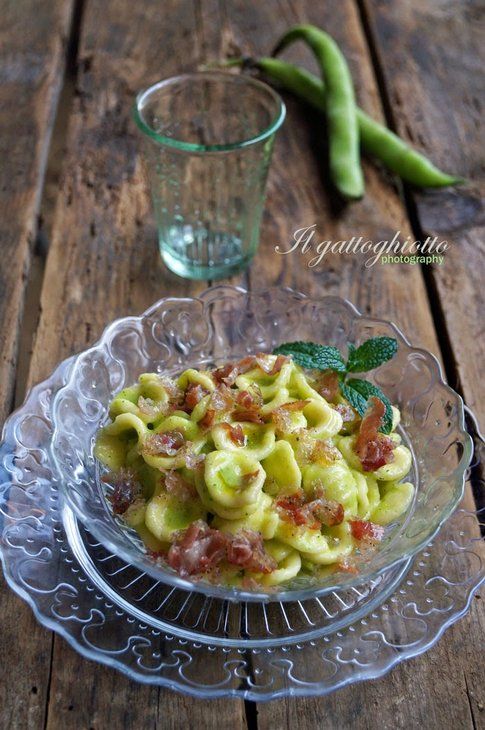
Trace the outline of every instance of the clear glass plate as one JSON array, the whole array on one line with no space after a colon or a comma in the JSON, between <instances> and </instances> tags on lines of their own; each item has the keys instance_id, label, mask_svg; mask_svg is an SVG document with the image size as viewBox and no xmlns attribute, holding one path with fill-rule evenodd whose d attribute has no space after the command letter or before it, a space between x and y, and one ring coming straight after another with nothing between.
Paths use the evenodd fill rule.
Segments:
<instances>
[{"instance_id":1,"label":"clear glass plate","mask_svg":"<svg viewBox=\"0 0 485 730\"><path fill-rule=\"evenodd\" d=\"M411 346L394 324L361 315L348 301L335 297L311 298L287 288L274 288L260 292L249 292L241 288L219 286L207 290L197 299L166 298L161 300L139 317L126 317L111 324L95 346L80 354L75 360L66 385L57 394L53 409L54 431L51 451L65 499L77 517L106 548L157 580L185 590L195 590L210 596L239 601L288 601L303 600L377 579L381 573L402 564L427 544L457 505L463 493L465 472L470 460L472 445L465 428L463 401L443 380L438 362L429 352ZM309 586L289 585L276 592L251 592L182 579L171 569L154 562L137 536L122 520L113 517L93 454L95 436L100 426L106 422L109 402L120 389L135 382L142 372L179 373L186 368L212 365L260 351L270 352L283 341L310 340L335 345L344 353L349 342L358 344L369 338L383 335L396 337L400 343L397 355L369 376L402 411L402 434L413 453L413 467L409 478L416 486L415 498L406 518L390 530L367 562L361 565L359 574L344 573L332 574Z\"/></svg>"},{"instance_id":2,"label":"clear glass plate","mask_svg":"<svg viewBox=\"0 0 485 730\"><path fill-rule=\"evenodd\" d=\"M485 577L481 540L475 514L459 509L444 526L436 540L410 560L380 575L374 580L303 601L288 603L236 603L164 585L107 550L92 534L88 533L62 498L49 453L53 433L52 404L56 391L65 384L74 361L63 362L49 379L32 390L23 406L7 420L0 449L0 516L1 554L5 576L11 588L29 603L40 623L62 635L80 654L116 668L137 681L165 686L202 698L230 696L263 701L290 695L322 695L353 682L378 677L403 660L421 653L433 645L447 627L466 612L473 593Z\"/></svg>"}]
</instances>

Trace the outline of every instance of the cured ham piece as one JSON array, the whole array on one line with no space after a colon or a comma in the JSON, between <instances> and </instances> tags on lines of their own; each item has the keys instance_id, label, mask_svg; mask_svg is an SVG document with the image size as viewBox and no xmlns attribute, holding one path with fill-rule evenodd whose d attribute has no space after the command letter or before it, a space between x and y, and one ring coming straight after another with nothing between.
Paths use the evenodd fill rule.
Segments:
<instances>
[{"instance_id":1,"label":"cured ham piece","mask_svg":"<svg viewBox=\"0 0 485 730\"><path fill-rule=\"evenodd\" d=\"M215 389L211 395L206 413L199 422L202 427L209 429L215 423L216 417L231 412L234 406L234 395L230 388L223 383Z\"/></svg>"},{"instance_id":2,"label":"cured ham piece","mask_svg":"<svg viewBox=\"0 0 485 730\"><path fill-rule=\"evenodd\" d=\"M170 402L173 404L180 404L183 399L183 392L182 390L173 379L167 376L158 376L159 380L166 392L169 397Z\"/></svg>"},{"instance_id":3,"label":"cured ham piece","mask_svg":"<svg viewBox=\"0 0 485 730\"><path fill-rule=\"evenodd\" d=\"M298 526L305 526L310 529L319 529L322 524L328 526L334 526L340 524L344 519L344 509L342 505L336 501L327 499L323 496L319 496L311 501L306 501L306 496L302 491L294 495L280 498L276 501L276 507L285 521L289 521Z\"/></svg>"},{"instance_id":4,"label":"cured ham piece","mask_svg":"<svg viewBox=\"0 0 485 730\"><path fill-rule=\"evenodd\" d=\"M211 395L210 402L210 408L211 408L220 413L228 412L234 407L234 394L229 387L221 383Z\"/></svg>"},{"instance_id":5,"label":"cured ham piece","mask_svg":"<svg viewBox=\"0 0 485 730\"><path fill-rule=\"evenodd\" d=\"M227 559L229 563L253 572L269 573L277 568L277 562L265 551L263 540L261 534L252 530L244 529L236 533L228 543L227 554Z\"/></svg>"},{"instance_id":6,"label":"cured ham piece","mask_svg":"<svg viewBox=\"0 0 485 730\"><path fill-rule=\"evenodd\" d=\"M284 355L277 355L277 356L273 364L270 363L267 358L264 354L259 354L255 356L255 364L268 375L275 375L279 373L285 363L289 362L289 357Z\"/></svg>"},{"instance_id":7,"label":"cured ham piece","mask_svg":"<svg viewBox=\"0 0 485 730\"><path fill-rule=\"evenodd\" d=\"M258 424L263 424L264 420L261 415L257 411L252 409L244 410L239 409L233 412L233 417L235 421L242 422L248 422Z\"/></svg>"},{"instance_id":8,"label":"cured ham piece","mask_svg":"<svg viewBox=\"0 0 485 730\"><path fill-rule=\"evenodd\" d=\"M212 375L214 380L217 384L224 384L229 387L234 384L239 374L239 370L237 365L233 363L229 363L213 371Z\"/></svg>"},{"instance_id":9,"label":"cured ham piece","mask_svg":"<svg viewBox=\"0 0 485 730\"><path fill-rule=\"evenodd\" d=\"M141 413L150 418L154 419L160 416L166 415L170 409L170 405L167 401L163 403L154 401L153 399L140 396L137 403L139 409Z\"/></svg>"},{"instance_id":10,"label":"cured ham piece","mask_svg":"<svg viewBox=\"0 0 485 730\"><path fill-rule=\"evenodd\" d=\"M102 477L102 481L112 486L113 491L109 498L115 514L122 514L135 502L137 498L141 496L142 491L141 486L136 477L135 473L129 469L121 469L117 472L108 474Z\"/></svg>"},{"instance_id":11,"label":"cured ham piece","mask_svg":"<svg viewBox=\"0 0 485 730\"><path fill-rule=\"evenodd\" d=\"M184 435L179 431L168 431L164 433L155 433L149 436L145 441L142 448L143 452L150 455L171 456L175 456L185 443Z\"/></svg>"},{"instance_id":12,"label":"cured ham piece","mask_svg":"<svg viewBox=\"0 0 485 730\"><path fill-rule=\"evenodd\" d=\"M219 564L226 555L228 537L220 531L212 529L202 520L195 521L185 530L181 532L168 551L167 560L168 564L183 577L196 574L208 572Z\"/></svg>"},{"instance_id":13,"label":"cured ham piece","mask_svg":"<svg viewBox=\"0 0 485 730\"><path fill-rule=\"evenodd\" d=\"M253 385L250 390L239 391L236 397L236 402L237 406L243 409L248 410L252 409L257 410L263 406L263 399L259 386Z\"/></svg>"},{"instance_id":14,"label":"cured ham piece","mask_svg":"<svg viewBox=\"0 0 485 730\"><path fill-rule=\"evenodd\" d=\"M305 503L304 495L302 493L280 498L276 500L276 508L284 521L291 522L298 526L305 526L311 529L318 529L318 522L313 515L304 509Z\"/></svg>"},{"instance_id":15,"label":"cured ham piece","mask_svg":"<svg viewBox=\"0 0 485 730\"><path fill-rule=\"evenodd\" d=\"M318 380L318 383L316 389L319 394L329 402L334 401L339 392L339 380L338 373L334 371L329 370L322 373Z\"/></svg>"},{"instance_id":16,"label":"cured ham piece","mask_svg":"<svg viewBox=\"0 0 485 730\"><path fill-rule=\"evenodd\" d=\"M278 374L285 363L289 361L289 357L282 355L278 355L272 363L268 358L268 356L262 353L245 357L236 363L229 363L213 371L213 378L217 384L223 384L230 386L234 384L238 375L243 374L247 372L255 367L259 367L262 371L269 375L273 375Z\"/></svg>"},{"instance_id":17,"label":"cured ham piece","mask_svg":"<svg viewBox=\"0 0 485 730\"><path fill-rule=\"evenodd\" d=\"M223 561L252 572L269 573L276 569L277 565L276 561L265 551L263 539L260 533L250 530L243 529L232 535L209 527L204 521L200 520L193 523L184 531L180 532L175 541L169 549L167 557L168 564L182 576L207 573L219 567Z\"/></svg>"},{"instance_id":18,"label":"cured ham piece","mask_svg":"<svg viewBox=\"0 0 485 730\"><path fill-rule=\"evenodd\" d=\"M190 412L194 409L197 404L209 393L201 384L191 383L185 392L184 407Z\"/></svg>"},{"instance_id":19,"label":"cured ham piece","mask_svg":"<svg viewBox=\"0 0 485 730\"><path fill-rule=\"evenodd\" d=\"M374 545L381 541L384 534L384 528L381 526L369 521L359 520L350 520L349 522L352 536L357 540L366 542L369 545Z\"/></svg>"},{"instance_id":20,"label":"cured ham piece","mask_svg":"<svg viewBox=\"0 0 485 730\"><path fill-rule=\"evenodd\" d=\"M216 413L215 409L211 409L209 408L206 412L202 419L199 421L200 425L204 428L211 428L214 423L215 419Z\"/></svg>"},{"instance_id":21,"label":"cured ham piece","mask_svg":"<svg viewBox=\"0 0 485 730\"><path fill-rule=\"evenodd\" d=\"M181 474L172 470L165 473L165 488L167 492L183 502L187 502L197 496L197 492L194 486L184 479Z\"/></svg>"},{"instance_id":22,"label":"cured ham piece","mask_svg":"<svg viewBox=\"0 0 485 730\"><path fill-rule=\"evenodd\" d=\"M233 444L242 448L245 444L245 436L242 428L240 424L233 425L228 423L224 423L220 425L226 432Z\"/></svg>"},{"instance_id":23,"label":"cured ham piece","mask_svg":"<svg viewBox=\"0 0 485 730\"><path fill-rule=\"evenodd\" d=\"M385 405L378 397L371 397L369 407L361 422L358 435L355 444L354 449L359 458L364 471L374 471L393 460L394 456L393 451L393 443L391 439L379 432L385 413Z\"/></svg>"},{"instance_id":24,"label":"cured ham piece","mask_svg":"<svg viewBox=\"0 0 485 730\"><path fill-rule=\"evenodd\" d=\"M308 508L314 516L321 524L329 527L338 525L342 523L344 519L344 508L342 504L334 500L331 500L321 497L308 504Z\"/></svg>"}]
</instances>

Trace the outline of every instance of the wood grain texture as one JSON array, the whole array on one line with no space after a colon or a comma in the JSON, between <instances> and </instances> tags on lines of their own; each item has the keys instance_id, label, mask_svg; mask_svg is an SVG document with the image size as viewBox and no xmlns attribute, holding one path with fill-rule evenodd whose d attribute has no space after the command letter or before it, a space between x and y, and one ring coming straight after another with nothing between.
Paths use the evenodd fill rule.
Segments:
<instances>
[{"instance_id":1,"label":"wood grain texture","mask_svg":"<svg viewBox=\"0 0 485 730\"><path fill-rule=\"evenodd\" d=\"M399 134L430 156L442 168L464 177L469 182L455 190L412 193L419 225L423 236L437 236L450 242L445 264L431 269L430 274L443 315L443 322L455 363L454 385L460 386L468 404L475 412L483 427L485 420L485 406L481 393L485 350L483 333L484 291L485 218L484 213L485 173L483 108L484 98L483 83L485 11L479 0L451 5L436 0L389 3L382 0L363 0L380 63L395 125Z\"/></svg>"},{"instance_id":2,"label":"wood grain texture","mask_svg":"<svg viewBox=\"0 0 485 730\"><path fill-rule=\"evenodd\" d=\"M59 359L92 343L115 316L140 312L160 296L194 294L205 285L188 283L168 273L159 262L155 232L138 153L138 139L129 115L134 93L155 80L231 52L268 53L276 37L294 21L307 19L329 29L344 48L358 86L359 103L377 118L383 118L378 93L358 13L351 0L330 6L306 1L268 0L264 3L173 0L143 2L87 0L81 37L77 88L42 295L42 312L30 372L31 383L47 375ZM401 666L381 681L361 684L322 699L291 700L261 705L245 719L242 701L201 702L166 691L135 684L113 670L82 659L59 638L54 639L47 718L47 728L213 728L240 728L257 723L261 728L374 728L378 717L380 727L471 727L480 710L471 708L470 693L480 689L476 649L482 617L477 599L470 615L455 626L431 652ZM360 235L378 241L397 231L410 232L406 211L396 189L371 165L365 164L367 195L362 202L341 210L328 184L321 119L288 99L289 117L278 139L269 179L268 198L259 252L248 275L234 279L255 288L284 283L311 293L336 293L349 297L364 311L396 320L413 342L440 354L422 274L417 267L363 266L362 258L333 256L311 270L299 256L277 256L274 243L287 247L296 228L316 222L320 238L338 240ZM49 658L43 650L48 632L38 628L40 659L48 676ZM309 55L299 46L287 56L308 63ZM18 657L18 673L29 678L28 664ZM8 702L8 720L15 716L16 707ZM20 712L17 727L28 726ZM15 628L8 627L12 641L17 640Z\"/></svg>"},{"instance_id":3,"label":"wood grain texture","mask_svg":"<svg viewBox=\"0 0 485 730\"><path fill-rule=\"evenodd\" d=\"M65 65L65 52L73 3L69 0L56 0L40 4L32 0L25 0L21 3L0 2L0 46L1 50L0 71L0 222L0 363L0 424L4 419L13 401L19 332L24 298L37 224L47 152ZM4 659L0 666L0 728L36 728L42 726L45 712L51 642L49 634L37 624L30 609L8 589L2 577L0 597L0 652Z\"/></svg>"},{"instance_id":4,"label":"wood grain texture","mask_svg":"<svg viewBox=\"0 0 485 730\"><path fill-rule=\"evenodd\" d=\"M198 63L195 15L192 3L164 2L163 13L157 0L140 4L121 1L107 3L97 0L85 4L79 49L77 86L67 139L67 151L53 225L41 299L42 314L36 338L30 374L31 383L44 377L59 359L92 343L111 319L124 314L141 311L162 296L192 294L206 287L204 283L192 284L170 274L160 263L147 190L139 156L139 138L130 114L136 91L156 80L193 67ZM197 717L198 727L209 727L216 716L221 727L241 728L245 725L243 702L199 702L156 688L136 684L110 669L84 660L57 636L54 641L46 728L114 728L179 727L182 720Z\"/></svg>"},{"instance_id":5,"label":"wood grain texture","mask_svg":"<svg viewBox=\"0 0 485 730\"><path fill-rule=\"evenodd\" d=\"M389 3L378 0L364 0L363 5L377 59L380 65L393 121L399 134L428 154L440 167L465 177L466 184L454 190L427 192L411 191L410 195L416 211L417 225L422 237L436 236L449 242L445 264L431 268L428 275L448 356L450 384L459 389L483 428L485 421L485 407L482 394L483 389L485 342L483 329L484 291L485 219L483 205L485 189L485 159L483 149L483 81L485 12L483 6L475 1L451 7L436 0L427 2ZM472 717L477 727L485 724L485 694L482 678L478 678L473 668L485 649L483 632L473 631L473 642L468 643L472 660L464 668L464 679ZM485 608L482 603L476 606L476 629L485 622ZM477 496L481 506L485 497L483 492Z\"/></svg>"},{"instance_id":6,"label":"wood grain texture","mask_svg":"<svg viewBox=\"0 0 485 730\"><path fill-rule=\"evenodd\" d=\"M16 360L16 353L25 285L36 228L45 165L53 122L64 69L65 48L73 3L60 0L46 4L39 10L35 0L28 0L20 5L7 2L1 2L0 46L3 50L0 65L0 154L2 161L0 172L0 243L2 255L0 263L0 321L5 324L0 330L0 423L5 417L12 398Z\"/></svg>"}]
</instances>

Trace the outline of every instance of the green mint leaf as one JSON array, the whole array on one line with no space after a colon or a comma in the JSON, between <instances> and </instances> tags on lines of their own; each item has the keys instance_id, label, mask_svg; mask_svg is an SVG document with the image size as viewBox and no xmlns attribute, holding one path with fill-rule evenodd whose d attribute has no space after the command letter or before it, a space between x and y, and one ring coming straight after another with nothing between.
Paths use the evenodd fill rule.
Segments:
<instances>
[{"instance_id":1,"label":"green mint leaf","mask_svg":"<svg viewBox=\"0 0 485 730\"><path fill-rule=\"evenodd\" d=\"M368 407L368 399L373 396L378 398L385 404L385 413L382 425L380 429L383 433L387 434L391 433L393 417L391 403L378 387L368 381L355 378L353 378L341 383L340 387L342 394L354 409L363 417Z\"/></svg>"},{"instance_id":2,"label":"green mint leaf","mask_svg":"<svg viewBox=\"0 0 485 730\"><path fill-rule=\"evenodd\" d=\"M305 368L323 370L331 370L342 373L346 372L346 366L341 354L337 348L332 346L326 346L310 342L294 342L292 343L284 343L273 350L273 354L291 355L296 363Z\"/></svg>"},{"instance_id":3,"label":"green mint leaf","mask_svg":"<svg viewBox=\"0 0 485 730\"><path fill-rule=\"evenodd\" d=\"M366 372L376 368L393 357L397 353L398 344L396 339L389 337L376 337L368 340L358 347L349 344L349 353L347 367L347 372Z\"/></svg>"}]
</instances>

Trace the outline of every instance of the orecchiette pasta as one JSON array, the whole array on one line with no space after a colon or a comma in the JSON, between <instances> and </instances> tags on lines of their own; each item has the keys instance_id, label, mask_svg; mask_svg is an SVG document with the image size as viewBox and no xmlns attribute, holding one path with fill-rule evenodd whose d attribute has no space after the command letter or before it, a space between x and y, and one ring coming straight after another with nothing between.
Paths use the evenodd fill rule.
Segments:
<instances>
[{"instance_id":1,"label":"orecchiette pasta","mask_svg":"<svg viewBox=\"0 0 485 730\"><path fill-rule=\"evenodd\" d=\"M387 481L381 483L380 491L381 497L379 501L372 510L370 516L372 521L381 525L385 525L399 518L403 512L408 508L412 501L414 493L414 488L412 484L408 482L404 482L400 483Z\"/></svg>"},{"instance_id":2,"label":"orecchiette pasta","mask_svg":"<svg viewBox=\"0 0 485 730\"><path fill-rule=\"evenodd\" d=\"M295 493L300 489L302 480L301 471L295 457L294 452L290 444L286 441L282 439L275 442L272 450L261 463L266 472L265 491L269 494L273 496L280 494Z\"/></svg>"},{"instance_id":3,"label":"orecchiette pasta","mask_svg":"<svg viewBox=\"0 0 485 730\"><path fill-rule=\"evenodd\" d=\"M238 508L256 502L260 495L266 476L263 468L258 462L246 454L227 451L216 450L208 454L205 460L204 479L210 496L214 504L230 508Z\"/></svg>"},{"instance_id":4,"label":"orecchiette pasta","mask_svg":"<svg viewBox=\"0 0 485 730\"><path fill-rule=\"evenodd\" d=\"M223 450L236 451L258 461L262 461L274 451L275 443L275 427L269 424L264 426L248 423L241 425L245 442L241 445L236 444L230 437L230 433L224 428L224 424L217 424L212 428L211 435L216 449Z\"/></svg>"},{"instance_id":5,"label":"orecchiette pasta","mask_svg":"<svg viewBox=\"0 0 485 730\"><path fill-rule=\"evenodd\" d=\"M401 482L411 469L412 455L395 431L400 421L399 409L392 407L393 427L388 437L378 433L368 448L381 454L370 469L368 456L363 460L361 446L363 420L353 411L340 393L328 402L320 391L318 373L302 369L289 356L259 355L211 370L186 369L176 380L153 373L142 374L135 385L125 388L113 399L109 409L110 422L98 434L94 455L111 471L104 478L111 487L110 497L114 510L138 533L149 549L182 575L194 575L233 585L256 585L268 588L329 569L346 566L365 541L367 549L381 538L382 527L398 520L411 504L415 490L410 482Z\"/></svg>"},{"instance_id":6,"label":"orecchiette pasta","mask_svg":"<svg viewBox=\"0 0 485 730\"><path fill-rule=\"evenodd\" d=\"M273 501L268 495L263 492L258 501L258 509L248 516L242 519L223 519L216 515L212 523L213 526L225 532L229 532L233 534L245 529L250 529L259 532L263 536L264 540L269 540L274 537L279 520L277 513L273 508Z\"/></svg>"},{"instance_id":7,"label":"orecchiette pasta","mask_svg":"<svg viewBox=\"0 0 485 730\"><path fill-rule=\"evenodd\" d=\"M146 526L150 531L158 540L163 541L170 542L174 532L188 527L192 522L201 518L205 515L205 510L200 500L194 499L183 501L178 500L176 497L166 493L162 493L152 498L146 507L145 520Z\"/></svg>"},{"instance_id":8,"label":"orecchiette pasta","mask_svg":"<svg viewBox=\"0 0 485 730\"><path fill-rule=\"evenodd\" d=\"M299 552L277 543L277 541L269 541L266 546L266 549L276 562L277 566L271 573L265 574L260 574L258 577L261 584L265 586L273 586L287 582L299 574L301 567L301 556Z\"/></svg>"},{"instance_id":9,"label":"orecchiette pasta","mask_svg":"<svg viewBox=\"0 0 485 730\"><path fill-rule=\"evenodd\" d=\"M322 551L310 552L302 551L302 556L311 563L318 565L327 565L335 563L340 560L341 561L348 557L353 550L354 546L349 523L344 522L339 525L329 529L333 534L327 536L327 549Z\"/></svg>"},{"instance_id":10,"label":"orecchiette pasta","mask_svg":"<svg viewBox=\"0 0 485 730\"><path fill-rule=\"evenodd\" d=\"M374 476L381 481L397 481L403 479L409 472L411 467L412 461L411 453L407 447L399 445L393 449L394 457L393 461L381 467L374 472Z\"/></svg>"},{"instance_id":11,"label":"orecchiette pasta","mask_svg":"<svg viewBox=\"0 0 485 730\"><path fill-rule=\"evenodd\" d=\"M307 423L306 427L310 436L317 438L326 439L335 436L342 429L343 421L341 415L334 409L323 399L310 399L308 403L302 411Z\"/></svg>"},{"instance_id":12,"label":"orecchiette pasta","mask_svg":"<svg viewBox=\"0 0 485 730\"><path fill-rule=\"evenodd\" d=\"M344 459L337 459L335 463L325 467L320 466L316 464L311 464L305 467L303 471L303 489L310 495L320 488L323 488L326 497L337 502L343 506L347 516L357 515L358 495L357 483L349 466L345 463Z\"/></svg>"},{"instance_id":13,"label":"orecchiette pasta","mask_svg":"<svg viewBox=\"0 0 485 730\"><path fill-rule=\"evenodd\" d=\"M265 401L269 401L275 398L281 391L284 387L286 389L292 374L293 366L291 362L286 362L277 373L273 374L265 372L261 367L257 366L245 373L240 375L236 379L236 384L239 389L244 390L252 386L258 386Z\"/></svg>"}]
</instances>

